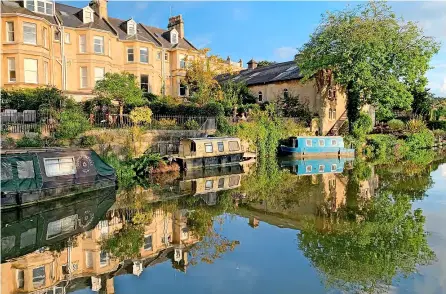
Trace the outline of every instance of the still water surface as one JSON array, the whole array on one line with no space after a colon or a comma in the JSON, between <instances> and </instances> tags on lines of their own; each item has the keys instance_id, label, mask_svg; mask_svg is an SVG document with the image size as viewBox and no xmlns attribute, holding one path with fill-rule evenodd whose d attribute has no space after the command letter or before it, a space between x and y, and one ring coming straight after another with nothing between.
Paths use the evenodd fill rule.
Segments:
<instances>
[{"instance_id":1,"label":"still water surface","mask_svg":"<svg viewBox=\"0 0 446 294\"><path fill-rule=\"evenodd\" d=\"M446 293L446 162L444 154L429 164L400 163L389 165L375 165L362 162L323 160L302 162L287 159L259 163L255 166L235 167L162 176L115 192L108 190L82 196L68 202L47 204L38 210L31 209L2 213L2 293L149 293L306 293L372 293L376 292L399 293ZM20 247L7 247L13 235L21 239Z\"/></svg>"}]
</instances>

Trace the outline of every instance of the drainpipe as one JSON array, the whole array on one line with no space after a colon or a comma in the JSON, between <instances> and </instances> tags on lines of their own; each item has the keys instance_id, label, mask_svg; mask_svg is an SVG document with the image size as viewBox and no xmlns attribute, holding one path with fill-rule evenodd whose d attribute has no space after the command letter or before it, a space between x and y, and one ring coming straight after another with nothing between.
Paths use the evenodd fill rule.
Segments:
<instances>
[{"instance_id":1,"label":"drainpipe","mask_svg":"<svg viewBox=\"0 0 446 294\"><path fill-rule=\"evenodd\" d=\"M64 28L62 25L61 30L60 40L61 44L61 53L62 71L62 90L65 91L66 91L66 59L64 49Z\"/></svg>"},{"instance_id":2,"label":"drainpipe","mask_svg":"<svg viewBox=\"0 0 446 294\"><path fill-rule=\"evenodd\" d=\"M162 55L160 59L161 61L161 68L162 74L161 72L162 80L162 91L163 91L162 95L166 95L166 91L165 74L165 49L162 49Z\"/></svg>"}]
</instances>

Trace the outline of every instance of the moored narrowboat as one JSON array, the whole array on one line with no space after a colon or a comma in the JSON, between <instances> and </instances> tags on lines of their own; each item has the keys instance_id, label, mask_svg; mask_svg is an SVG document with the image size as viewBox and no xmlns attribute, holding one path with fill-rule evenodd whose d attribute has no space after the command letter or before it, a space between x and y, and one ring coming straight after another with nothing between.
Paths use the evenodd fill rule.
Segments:
<instances>
[{"instance_id":1,"label":"moored narrowboat","mask_svg":"<svg viewBox=\"0 0 446 294\"><path fill-rule=\"evenodd\" d=\"M29 205L40 202L66 197L93 190L109 187L114 187L116 184L116 177L114 169L103 161L94 151L86 149L47 148L47 149L2 150L1 167L1 209L19 206Z\"/></svg>"},{"instance_id":2,"label":"moored narrowboat","mask_svg":"<svg viewBox=\"0 0 446 294\"><path fill-rule=\"evenodd\" d=\"M296 137L290 137L287 143L279 147L279 151L281 155L289 155L297 157L353 157L355 153L354 149L345 148L343 138L339 136L300 136Z\"/></svg>"},{"instance_id":3,"label":"moored narrowboat","mask_svg":"<svg viewBox=\"0 0 446 294\"><path fill-rule=\"evenodd\" d=\"M185 170L195 168L202 168L223 165L239 164L243 158L244 151L239 138L231 137L212 137L208 138L192 138L182 139L180 142L178 155L174 155L175 159L179 164L182 170Z\"/></svg>"},{"instance_id":4,"label":"moored narrowboat","mask_svg":"<svg viewBox=\"0 0 446 294\"><path fill-rule=\"evenodd\" d=\"M278 161L281 167L289 169L291 173L298 175L312 175L332 173L343 173L345 164L351 162L352 158L321 158L301 159L283 158Z\"/></svg>"}]
</instances>

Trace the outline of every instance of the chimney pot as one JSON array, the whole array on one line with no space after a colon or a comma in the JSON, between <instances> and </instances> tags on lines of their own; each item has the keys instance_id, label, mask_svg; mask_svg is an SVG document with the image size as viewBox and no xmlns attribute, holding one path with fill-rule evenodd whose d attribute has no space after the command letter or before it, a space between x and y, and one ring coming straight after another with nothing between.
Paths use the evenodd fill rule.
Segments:
<instances>
[{"instance_id":1,"label":"chimney pot","mask_svg":"<svg viewBox=\"0 0 446 294\"><path fill-rule=\"evenodd\" d=\"M254 69L256 68L258 63L253 59L252 59L247 63L248 65L248 69Z\"/></svg>"}]
</instances>

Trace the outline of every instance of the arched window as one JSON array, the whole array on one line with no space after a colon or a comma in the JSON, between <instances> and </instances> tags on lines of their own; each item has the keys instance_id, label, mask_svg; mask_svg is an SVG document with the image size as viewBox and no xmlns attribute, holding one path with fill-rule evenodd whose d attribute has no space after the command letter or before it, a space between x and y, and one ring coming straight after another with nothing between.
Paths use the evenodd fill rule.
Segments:
<instances>
[{"instance_id":1,"label":"arched window","mask_svg":"<svg viewBox=\"0 0 446 294\"><path fill-rule=\"evenodd\" d=\"M259 102L263 101L263 95L261 91L259 91L258 94L258 100Z\"/></svg>"},{"instance_id":2,"label":"arched window","mask_svg":"<svg viewBox=\"0 0 446 294\"><path fill-rule=\"evenodd\" d=\"M285 89L284 88L283 93L284 98L288 98L289 95L288 90L289 89Z\"/></svg>"}]
</instances>

